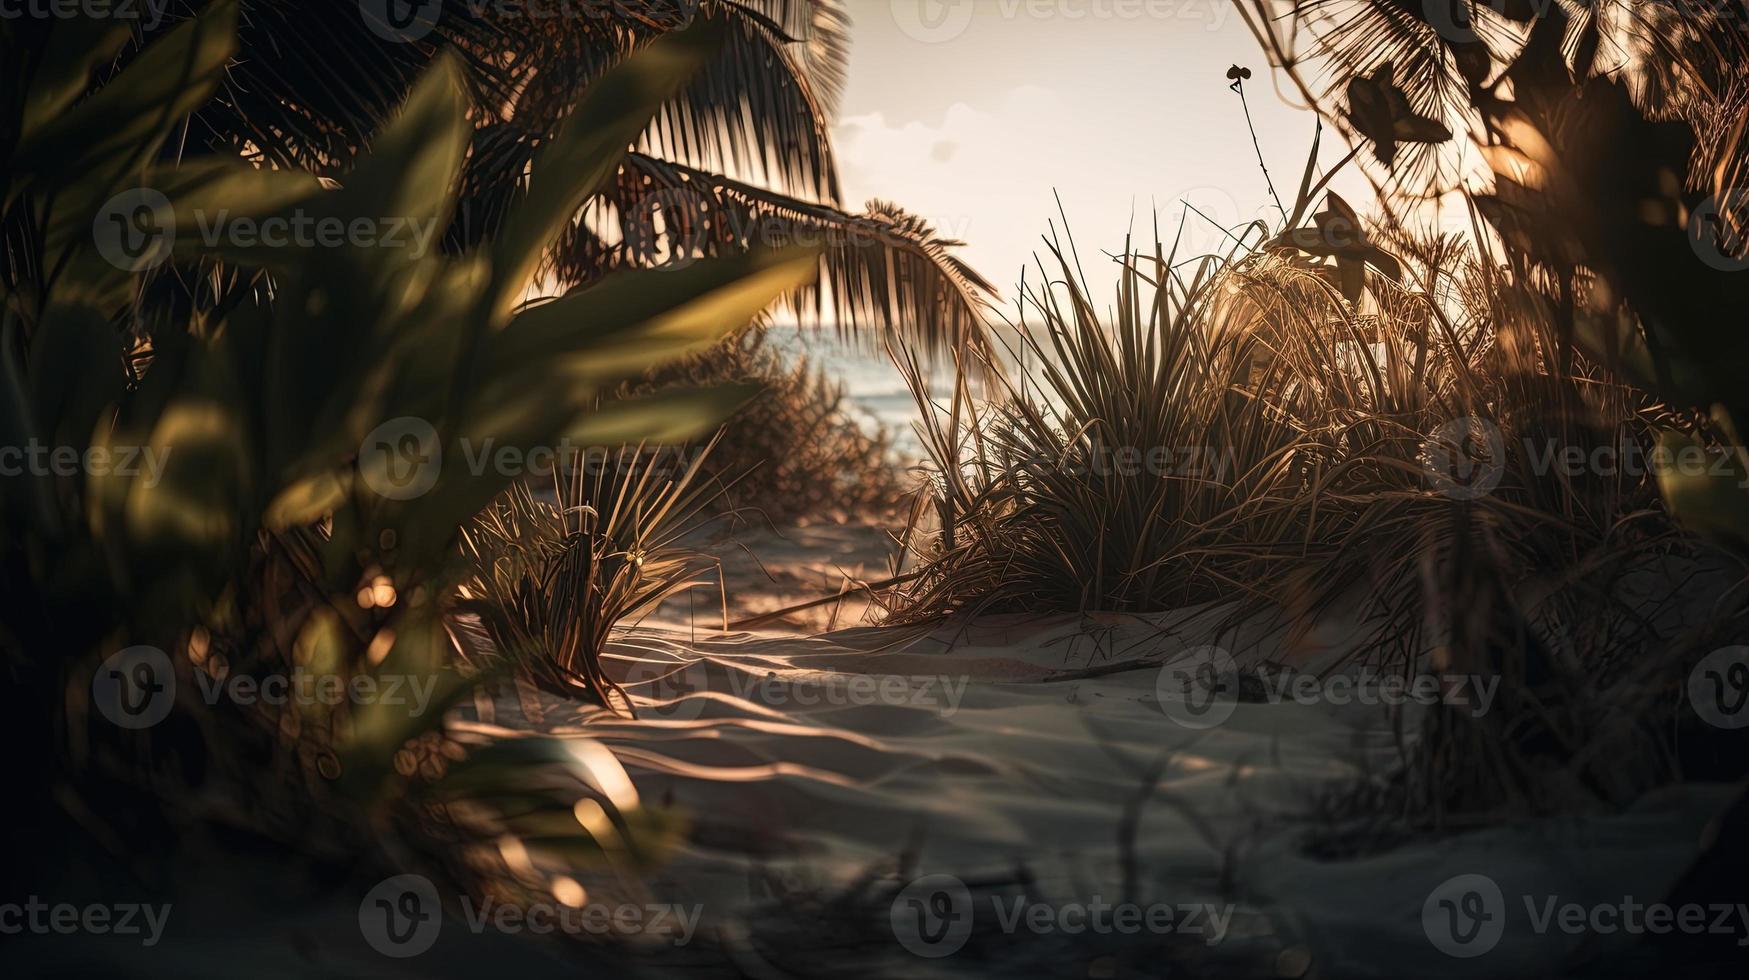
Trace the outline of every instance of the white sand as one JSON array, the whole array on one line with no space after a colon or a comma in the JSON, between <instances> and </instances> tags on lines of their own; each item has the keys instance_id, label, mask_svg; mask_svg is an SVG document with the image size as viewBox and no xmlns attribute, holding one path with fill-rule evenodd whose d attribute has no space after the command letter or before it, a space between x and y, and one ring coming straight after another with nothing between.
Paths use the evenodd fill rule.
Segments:
<instances>
[{"instance_id":1,"label":"white sand","mask_svg":"<svg viewBox=\"0 0 1749 980\"><path fill-rule=\"evenodd\" d=\"M1026 894L1054 901L1125 901L1125 817L1134 812L1133 867L1137 901L1234 903L1224 955L1237 956L1232 974L1406 977L1547 976L1575 953L1621 940L1534 934L1524 913L1523 896L1559 895L1561 901L1658 900L1697 851L1702 827L1727 801L1727 792L1695 788L1656 795L1628 814L1487 831L1407 846L1366 859L1321 863L1300 847L1317 794L1388 767L1400 750L1389 716L1376 706L1239 702L1226 722L1205 730L1186 729L1163 709L1156 687L1162 667L1210 640L1222 611L1209 608L1174 617L997 617L928 629L852 629L814 636L785 632L715 633L703 625L644 626L622 635L608 661L641 706L638 721L508 686L478 712L479 722L601 741L619 757L644 801L672 801L695 821L689 843L651 886L667 901L704 904L707 927L723 937L747 935L749 909L774 903L769 881L830 893L872 869L890 871L906 853L911 874L951 874L968 881L1012 878L1021 865L1033 877ZM1485 874L1501 886L1510 912L1502 941L1484 957L1454 958L1436 948L1423 924L1424 905L1441 883L1461 874ZM1340 631L1328 631L1288 651L1261 634L1227 637L1243 669L1265 659L1313 671L1344 655ZM864 975L926 975L936 965L890 943L867 954L887 964Z\"/></svg>"}]
</instances>

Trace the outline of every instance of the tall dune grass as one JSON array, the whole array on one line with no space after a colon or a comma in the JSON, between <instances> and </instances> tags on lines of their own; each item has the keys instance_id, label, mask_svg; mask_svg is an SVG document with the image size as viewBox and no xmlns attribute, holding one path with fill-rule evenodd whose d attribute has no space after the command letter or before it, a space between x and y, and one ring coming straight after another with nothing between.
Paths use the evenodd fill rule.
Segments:
<instances>
[{"instance_id":1,"label":"tall dune grass","mask_svg":"<svg viewBox=\"0 0 1749 980\"><path fill-rule=\"evenodd\" d=\"M1335 620L1356 624L1356 658L1385 668L1500 677L1505 709L1481 719L1436 710L1382 806L1435 823L1495 808L1548 809L1579 797L1618 801L1674 774L1667 737L1649 729L1672 718L1669 677L1741 617L1728 603L1702 623L1671 616L1685 585L1652 586L1676 566L1694 570L1722 557L1676 531L1659 507L1654 473L1558 465L1603 450L1649 450L1654 425L1701 428L1561 344L1552 303L1465 244L1376 229L1394 260L1365 270L1363 295L1345 295L1342 271L1287 244L1292 238L1184 261L1163 246L1112 257L1116 303L1101 312L1071 244L1051 244L1040 285L1022 285L1013 362L996 374L1001 397L975 404L960 390L937 394L913 368L939 521L913 542L923 558L920 574L891 597L899 622L976 611L1163 611L1206 602L1227 602L1237 621L1268 613L1289 636ZM1484 487L1452 481L1451 465L1486 478Z\"/></svg>"}]
</instances>

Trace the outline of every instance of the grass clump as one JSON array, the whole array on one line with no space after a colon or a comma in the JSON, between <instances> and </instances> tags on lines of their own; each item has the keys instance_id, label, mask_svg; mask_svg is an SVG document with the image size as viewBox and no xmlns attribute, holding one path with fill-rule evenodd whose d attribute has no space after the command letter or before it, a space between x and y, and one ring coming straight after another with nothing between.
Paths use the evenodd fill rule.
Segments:
<instances>
[{"instance_id":1,"label":"grass clump","mask_svg":"<svg viewBox=\"0 0 1749 980\"><path fill-rule=\"evenodd\" d=\"M476 615L498 658L540 688L564 695L589 697L609 706L630 706L622 689L602 670L601 657L617 624L700 582L717 565L713 558L684 545L681 539L710 518L708 510L722 489L701 472L714 441L690 453L637 446L582 451L554 470L550 494L538 492L525 481L514 485L462 530L462 549L472 571L460 589L460 610Z\"/></svg>"},{"instance_id":2,"label":"grass clump","mask_svg":"<svg viewBox=\"0 0 1749 980\"><path fill-rule=\"evenodd\" d=\"M963 370L949 403L939 404L914 369L938 525L912 537L924 563L892 597L898 621L989 611L1153 613L1218 602L1233 610L1227 624L1273 622L1291 652L1318 627L1349 622L1355 665L1498 679L1501 701L1485 718L1442 705L1404 746L1405 766L1373 794L1368 806L1436 827L1487 815L1622 803L1681 774L1670 732L1678 717L1671 679L1743 626L1739 562L1677 527L1660 505L1652 451L1660 430L1675 427L1723 452L1709 429L1561 342L1558 304L1457 240L1424 240L1385 227L1359 273L1303 235L1255 236L1228 254L1181 261L1164 248L1115 254L1115 304L1101 315L1071 247L1051 247L1044 286L1022 287L1014 366L983 366L1001 397L974 404ZM1318 219L1347 209L1336 199Z\"/></svg>"},{"instance_id":3,"label":"grass clump","mask_svg":"<svg viewBox=\"0 0 1749 980\"><path fill-rule=\"evenodd\" d=\"M1171 256L1126 254L1117 277L1118 306L1109 324L1101 320L1068 254L1053 248L1056 271L1041 288L1022 285L1017 355L1022 371L990 371L995 397L976 410L961 396L949 410L934 404L918 371L909 375L928 422L923 430L940 502L941 525L930 569L906 599L913 614L934 615L963 608L1157 610L1205 600L1229 590L1259 540L1281 535L1270 503L1303 483L1309 433L1300 420L1257 397L1260 373L1279 370L1264 338L1223 322L1220 276L1201 273L1187 281L1158 272L1172 266ZM962 413L945 426L941 416Z\"/></svg>"}]
</instances>

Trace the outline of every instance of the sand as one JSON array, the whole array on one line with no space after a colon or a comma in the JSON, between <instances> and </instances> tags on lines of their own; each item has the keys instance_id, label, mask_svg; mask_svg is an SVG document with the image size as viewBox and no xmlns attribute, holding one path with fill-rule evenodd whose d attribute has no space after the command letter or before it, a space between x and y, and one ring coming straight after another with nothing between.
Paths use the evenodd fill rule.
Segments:
<instances>
[{"instance_id":1,"label":"sand","mask_svg":"<svg viewBox=\"0 0 1749 980\"><path fill-rule=\"evenodd\" d=\"M676 805L694 821L688 843L650 884L653 895L703 909L696 957L728 956L749 975L929 976L1002 969L1072 976L1163 975L1258 976L1547 976L1610 938L1538 935L1525 917L1524 896L1593 903L1628 895L1655 902L1696 853L1705 822L1728 802L1728 788L1690 787L1655 795L1627 814L1540 823L1423 841L1354 860L1319 861L1305 855L1321 797L1390 767L1419 709L1271 701L1244 690L1219 725L1187 717L1161 682L1163 668L1205 656L1227 610L1207 607L1165 617L1004 616L911 629L764 629L725 633L671 616L621 633L607 661L639 705L637 720L504 683L462 713L461 724L597 741L615 754L642 800ZM1115 904L1205 906L1225 912L1220 934L1079 932L1005 924L1000 908L1013 899L1054 909ZM1485 956L1453 957L1432 941L1424 915L1441 885L1460 875L1488 875L1507 901L1507 931ZM909 881L935 874L963 881L974 911L972 933L948 956L919 956L899 914ZM1335 628L1286 650L1260 627L1224 637L1240 671L1270 664L1317 672L1347 653ZM845 550L810 567L784 570L792 587L817 575L865 576L874 548L852 530L814 532ZM737 612L774 607L796 595L737 597ZM830 570L847 554L863 565L848 575Z\"/></svg>"}]
</instances>

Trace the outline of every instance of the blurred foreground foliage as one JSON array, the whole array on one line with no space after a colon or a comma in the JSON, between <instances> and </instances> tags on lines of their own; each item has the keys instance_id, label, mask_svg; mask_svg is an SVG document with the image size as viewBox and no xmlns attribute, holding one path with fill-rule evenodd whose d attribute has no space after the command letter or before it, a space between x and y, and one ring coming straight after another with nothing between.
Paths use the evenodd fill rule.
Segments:
<instances>
[{"instance_id":1,"label":"blurred foreground foliage","mask_svg":"<svg viewBox=\"0 0 1749 980\"><path fill-rule=\"evenodd\" d=\"M755 251L668 271L626 271L547 302L523 301L532 276L583 200L616 173L631 143L723 43L722 26L705 22L652 43L599 79L532 160L526 190L490 241L454 254L358 244L278 248L197 233L212 218L449 222L470 145L468 89L458 60L440 57L363 156L337 181L226 157L162 163L187 114L215 96L235 51L238 4L220 0L139 50L104 85L91 82L126 40L114 21L67 20L30 39L5 27L5 60L19 95L1 108L6 262L0 296L0 445L67 447L84 459L148 452L162 468L84 465L74 474L36 468L0 479L0 640L9 674L4 715L15 746L33 746L22 780L16 873L52 876L85 841L144 876L199 824L344 865L413 865L464 882L481 867L472 851L521 838L524 878L593 858L640 862L661 849L673 820L641 806L610 754L583 745L445 725L445 713L481 679L456 670L445 614L464 569L459 529L504 490L511 476L471 465L468 445L544 446L682 440L710 430L751 394L738 384L608 398L627 378L714 343L817 274L817 251ZM117 651L145 646L169 653L176 702L165 722L137 731L114 726L92 707L93 679ZM299 674L432 685L432 703L248 704L199 697L209 681ZM213 304L176 301L238 274L254 281ZM118 209L128 223L115 241L144 247L119 261L101 245Z\"/></svg>"}]
</instances>

